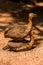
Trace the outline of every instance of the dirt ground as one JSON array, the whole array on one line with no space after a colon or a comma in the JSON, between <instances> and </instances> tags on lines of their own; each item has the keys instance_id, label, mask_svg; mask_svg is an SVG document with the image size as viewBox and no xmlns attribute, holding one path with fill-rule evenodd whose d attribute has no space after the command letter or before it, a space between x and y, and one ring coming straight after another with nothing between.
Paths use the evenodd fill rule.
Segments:
<instances>
[{"instance_id":1,"label":"dirt ground","mask_svg":"<svg viewBox=\"0 0 43 65\"><path fill-rule=\"evenodd\" d=\"M0 65L43 65L43 27L42 24L43 24L43 21L39 23L35 24L35 22L33 22L33 25L35 25L35 27L32 28L34 29L35 35L33 35L35 39L37 39L38 40L38 43L37 45L36 48L27 51L22 51L22 52L6 51L6 50L2 50L3 47L6 45L7 45L9 40L10 40L10 38L6 38L4 37L4 31L3 32L0 32ZM40 32L42 35L39 34ZM1 23L0 25L2 25ZM41 21L39 20L40 18L38 20ZM38 36L37 33L38 33ZM3 25L4 26L4 24ZM39 28L37 29L37 28ZM40 29L38 30L38 29ZM36 20L35 21L36 21Z\"/></svg>"}]
</instances>

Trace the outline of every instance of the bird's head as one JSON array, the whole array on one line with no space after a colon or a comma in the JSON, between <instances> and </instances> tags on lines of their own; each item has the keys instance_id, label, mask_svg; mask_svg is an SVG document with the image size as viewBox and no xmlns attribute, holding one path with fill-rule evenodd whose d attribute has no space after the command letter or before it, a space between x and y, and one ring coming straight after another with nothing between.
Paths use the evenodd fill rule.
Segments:
<instances>
[{"instance_id":1,"label":"bird's head","mask_svg":"<svg viewBox=\"0 0 43 65\"><path fill-rule=\"evenodd\" d=\"M32 18L37 16L37 15L33 13L29 13L29 17Z\"/></svg>"}]
</instances>

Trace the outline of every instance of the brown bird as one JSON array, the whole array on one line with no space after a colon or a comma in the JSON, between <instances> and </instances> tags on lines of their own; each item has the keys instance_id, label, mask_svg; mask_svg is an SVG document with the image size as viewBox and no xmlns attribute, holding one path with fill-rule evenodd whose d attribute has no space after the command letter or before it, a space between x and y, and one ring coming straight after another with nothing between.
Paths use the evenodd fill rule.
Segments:
<instances>
[{"instance_id":1,"label":"brown bird","mask_svg":"<svg viewBox=\"0 0 43 65\"><path fill-rule=\"evenodd\" d=\"M9 26L7 27L9 28L6 28L5 32L4 36L5 34L5 37L9 37L15 40L21 40L25 39L26 41L26 39L29 34L29 33L32 29L32 20L34 16L35 18L36 14L32 13L29 14L28 23L26 24L25 22L25 24L22 22L16 23L16 21L13 25Z\"/></svg>"},{"instance_id":2,"label":"brown bird","mask_svg":"<svg viewBox=\"0 0 43 65\"><path fill-rule=\"evenodd\" d=\"M34 45L34 40L33 37L31 36L32 34L31 30L32 30L32 19L33 19L33 17L35 17L36 16L36 14L32 13L29 14L28 24L22 24L22 23L20 23L18 24L18 23L15 23L13 26L10 26L5 30L5 37L8 37L11 38L17 41L19 40L20 41L20 40L25 40L28 41L27 43L15 43L15 42L13 43L13 42L10 42L8 45L3 48L4 50L10 48L10 49L13 49L14 51L22 51L22 50L26 50L32 48L33 45ZM31 33L30 32L31 32ZM30 34L30 35L29 35Z\"/></svg>"}]
</instances>

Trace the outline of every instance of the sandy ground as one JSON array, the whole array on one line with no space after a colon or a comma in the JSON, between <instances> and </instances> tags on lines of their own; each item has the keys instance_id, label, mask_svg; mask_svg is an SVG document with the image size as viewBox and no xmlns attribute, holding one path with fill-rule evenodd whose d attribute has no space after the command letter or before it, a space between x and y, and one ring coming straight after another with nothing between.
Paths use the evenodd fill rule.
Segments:
<instances>
[{"instance_id":1,"label":"sandy ground","mask_svg":"<svg viewBox=\"0 0 43 65\"><path fill-rule=\"evenodd\" d=\"M19 52L15 52L11 51L2 50L3 47L9 43L7 42L11 39L7 38L4 38L4 32L0 32L0 65L43 65L43 34L42 36L38 35L37 37L37 35L33 37L38 38L40 38L40 36L42 40L38 40L41 41L37 43L40 43L36 46L37 47L31 50ZM42 31L43 29L43 27L40 26L40 23L39 26L37 24L36 27L37 27ZM37 33L41 31L38 31L37 29L33 31ZM4 24L3 23L3 25L4 25ZM39 27L40 27L41 28L39 28ZM43 32L42 32L42 33L43 33Z\"/></svg>"}]
</instances>

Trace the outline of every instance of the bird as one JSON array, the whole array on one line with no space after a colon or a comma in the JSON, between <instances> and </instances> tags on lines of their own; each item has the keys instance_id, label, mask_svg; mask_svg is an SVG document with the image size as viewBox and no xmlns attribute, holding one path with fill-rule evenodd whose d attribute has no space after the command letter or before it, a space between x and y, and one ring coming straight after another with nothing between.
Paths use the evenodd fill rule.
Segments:
<instances>
[{"instance_id":1,"label":"bird","mask_svg":"<svg viewBox=\"0 0 43 65\"><path fill-rule=\"evenodd\" d=\"M28 18L28 23L26 24L25 22L25 24L22 22L16 23L16 22L12 24L14 25L9 25L6 29L4 35L6 37L11 38L15 40L19 40L26 39L27 35L28 35L32 28L32 20L34 16L35 18L36 14L32 13L29 13Z\"/></svg>"},{"instance_id":2,"label":"bird","mask_svg":"<svg viewBox=\"0 0 43 65\"><path fill-rule=\"evenodd\" d=\"M17 41L26 40L28 42L24 43L26 42L22 43L15 42L13 43L14 42L9 42L9 44L3 48L5 50L9 48L14 50L15 51L21 51L26 50L32 48L32 47L34 44L34 38L32 36L32 21L33 17L36 17L36 14L32 13L29 13L28 18L29 16L28 20L28 24L18 23L20 24L16 23L12 26L9 27L8 25L8 27L5 31L4 36L7 38L12 38L12 39Z\"/></svg>"}]
</instances>

